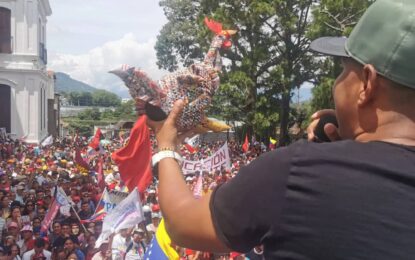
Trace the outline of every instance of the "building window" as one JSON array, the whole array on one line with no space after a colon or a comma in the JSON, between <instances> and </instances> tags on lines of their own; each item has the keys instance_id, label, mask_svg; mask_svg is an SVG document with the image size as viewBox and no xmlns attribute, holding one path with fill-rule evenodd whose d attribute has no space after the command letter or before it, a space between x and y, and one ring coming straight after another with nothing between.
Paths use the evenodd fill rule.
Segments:
<instances>
[{"instance_id":1,"label":"building window","mask_svg":"<svg viewBox=\"0 0 415 260\"><path fill-rule=\"evenodd\" d=\"M43 90L41 87L40 92L40 111L41 109L40 114L41 123L40 126L40 130L43 130Z\"/></svg>"},{"instance_id":2,"label":"building window","mask_svg":"<svg viewBox=\"0 0 415 260\"><path fill-rule=\"evenodd\" d=\"M11 34L11 10L3 7L0 7L0 53L11 53L11 45L12 41Z\"/></svg>"},{"instance_id":3,"label":"building window","mask_svg":"<svg viewBox=\"0 0 415 260\"><path fill-rule=\"evenodd\" d=\"M46 91L47 90L43 89L43 100L44 98L43 104L44 108L43 109L43 124L44 122L43 128L46 129L46 122L47 106L47 102Z\"/></svg>"}]
</instances>

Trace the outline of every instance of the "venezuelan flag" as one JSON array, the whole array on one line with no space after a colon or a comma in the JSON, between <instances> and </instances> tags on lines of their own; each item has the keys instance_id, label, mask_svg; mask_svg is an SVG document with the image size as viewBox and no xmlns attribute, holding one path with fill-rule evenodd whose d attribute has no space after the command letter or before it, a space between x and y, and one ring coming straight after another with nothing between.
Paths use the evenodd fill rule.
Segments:
<instances>
[{"instance_id":1,"label":"venezuelan flag","mask_svg":"<svg viewBox=\"0 0 415 260\"><path fill-rule=\"evenodd\" d=\"M81 220L81 222L82 224L87 223L99 221L102 221L106 215L106 211L105 213L104 208L102 208L102 209L98 211L88 219L84 220Z\"/></svg>"},{"instance_id":2,"label":"venezuelan flag","mask_svg":"<svg viewBox=\"0 0 415 260\"><path fill-rule=\"evenodd\" d=\"M171 245L171 240L165 228L164 221L162 218L159 225L155 236L152 241L150 245L147 249L144 258L146 260L179 260L179 256L175 249Z\"/></svg>"},{"instance_id":3,"label":"venezuelan flag","mask_svg":"<svg viewBox=\"0 0 415 260\"><path fill-rule=\"evenodd\" d=\"M270 143L274 145L277 143L277 140L276 140L271 137L270 138Z\"/></svg>"}]
</instances>

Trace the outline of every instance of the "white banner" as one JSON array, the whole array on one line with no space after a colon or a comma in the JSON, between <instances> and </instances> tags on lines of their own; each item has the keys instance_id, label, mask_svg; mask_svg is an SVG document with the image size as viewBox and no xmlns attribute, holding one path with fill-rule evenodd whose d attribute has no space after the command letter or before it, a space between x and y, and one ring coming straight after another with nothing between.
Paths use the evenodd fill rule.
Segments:
<instances>
[{"instance_id":1,"label":"white banner","mask_svg":"<svg viewBox=\"0 0 415 260\"><path fill-rule=\"evenodd\" d=\"M226 142L222 147L211 156L207 158L202 161L193 161L185 160L183 161L182 170L185 175L189 174L193 174L197 172L205 171L220 170L223 165L226 169L230 169L231 163L228 146Z\"/></svg>"},{"instance_id":2,"label":"white banner","mask_svg":"<svg viewBox=\"0 0 415 260\"><path fill-rule=\"evenodd\" d=\"M6 128L0 128L0 137L4 139L8 138L7 137L7 133Z\"/></svg>"},{"instance_id":3,"label":"white banner","mask_svg":"<svg viewBox=\"0 0 415 260\"><path fill-rule=\"evenodd\" d=\"M66 195L65 191L60 187L54 187L51 193L56 195L55 199L61 207L62 206L70 205L70 201L69 201L67 196ZM55 190L56 189L58 190Z\"/></svg>"},{"instance_id":4,"label":"white banner","mask_svg":"<svg viewBox=\"0 0 415 260\"><path fill-rule=\"evenodd\" d=\"M104 211L108 213L112 211L119 203L129 195L128 193L116 191L112 191L108 192L108 191L106 188L102 197L102 202L104 205Z\"/></svg>"},{"instance_id":5,"label":"white banner","mask_svg":"<svg viewBox=\"0 0 415 260\"><path fill-rule=\"evenodd\" d=\"M48 146L52 144L53 144L53 136L51 135L45 139L41 144L42 147Z\"/></svg>"},{"instance_id":6,"label":"white banner","mask_svg":"<svg viewBox=\"0 0 415 260\"><path fill-rule=\"evenodd\" d=\"M102 233L101 234L96 242L95 248L99 248L102 243L108 239L111 233L115 233L122 229L133 227L143 221L144 219L140 202L139 194L138 193L137 188L136 188L109 213L105 217L103 223Z\"/></svg>"}]
</instances>

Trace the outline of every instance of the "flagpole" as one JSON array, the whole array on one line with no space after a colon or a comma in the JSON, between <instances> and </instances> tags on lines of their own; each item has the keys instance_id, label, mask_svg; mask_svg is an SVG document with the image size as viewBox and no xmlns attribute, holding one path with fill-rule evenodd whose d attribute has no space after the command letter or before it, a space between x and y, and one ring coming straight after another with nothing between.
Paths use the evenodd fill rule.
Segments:
<instances>
[{"instance_id":1,"label":"flagpole","mask_svg":"<svg viewBox=\"0 0 415 260\"><path fill-rule=\"evenodd\" d=\"M95 215L100 204L102 202L103 196L106 190L106 187L105 187L97 204L93 215Z\"/></svg>"},{"instance_id":2,"label":"flagpole","mask_svg":"<svg viewBox=\"0 0 415 260\"><path fill-rule=\"evenodd\" d=\"M83 228L85 232L88 232L88 230L86 229L79 216L72 204L68 197L67 196L65 192L62 192L62 193L65 197L66 199L69 203L77 218ZM58 186L61 190L62 188Z\"/></svg>"},{"instance_id":3,"label":"flagpole","mask_svg":"<svg viewBox=\"0 0 415 260\"><path fill-rule=\"evenodd\" d=\"M110 237L109 238L109 243L108 248L111 252L111 256L112 254L112 247L113 239L115 235L115 233L111 233Z\"/></svg>"}]
</instances>

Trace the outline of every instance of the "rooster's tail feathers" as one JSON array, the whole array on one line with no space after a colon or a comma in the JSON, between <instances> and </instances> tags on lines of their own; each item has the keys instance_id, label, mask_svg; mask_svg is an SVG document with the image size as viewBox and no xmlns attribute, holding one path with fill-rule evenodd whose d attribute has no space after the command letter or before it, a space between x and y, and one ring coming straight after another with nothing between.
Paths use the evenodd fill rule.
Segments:
<instances>
[{"instance_id":1,"label":"rooster's tail feathers","mask_svg":"<svg viewBox=\"0 0 415 260\"><path fill-rule=\"evenodd\" d=\"M114 74L121 78L129 89L130 94L136 103L136 107L137 111L142 111L146 103L156 106L160 106L161 102L161 97L164 97L164 93L156 82L149 78L147 74L143 71L127 65L122 65L121 68L114 70L110 71L110 73Z\"/></svg>"}]
</instances>

